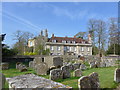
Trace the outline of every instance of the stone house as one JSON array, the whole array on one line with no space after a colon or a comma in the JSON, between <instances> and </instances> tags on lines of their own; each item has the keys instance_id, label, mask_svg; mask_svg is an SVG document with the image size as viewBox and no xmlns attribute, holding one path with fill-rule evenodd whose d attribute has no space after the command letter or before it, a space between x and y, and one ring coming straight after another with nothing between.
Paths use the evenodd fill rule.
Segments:
<instances>
[{"instance_id":1,"label":"stone house","mask_svg":"<svg viewBox=\"0 0 120 90\"><path fill-rule=\"evenodd\" d=\"M88 40L80 39L82 38L72 37L58 37L54 36L54 33L51 38L47 38L48 36L48 34L45 34L44 38L43 36L42 38L47 41L44 42L45 49L50 49L50 55L92 55L92 45L91 36L89 33L88 37ZM30 39L28 42L28 46L30 47L32 47L30 46L35 47L35 43L37 43L35 38L34 39Z\"/></svg>"}]
</instances>

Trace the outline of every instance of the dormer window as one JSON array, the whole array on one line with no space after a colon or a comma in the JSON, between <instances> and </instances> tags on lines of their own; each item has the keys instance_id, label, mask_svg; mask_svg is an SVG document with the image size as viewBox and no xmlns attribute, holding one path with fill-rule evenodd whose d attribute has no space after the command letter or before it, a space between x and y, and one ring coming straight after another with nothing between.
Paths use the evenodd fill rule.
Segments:
<instances>
[{"instance_id":1,"label":"dormer window","mask_svg":"<svg viewBox=\"0 0 120 90\"><path fill-rule=\"evenodd\" d=\"M75 41L73 41L71 42L75 44Z\"/></svg>"},{"instance_id":2,"label":"dormer window","mask_svg":"<svg viewBox=\"0 0 120 90\"><path fill-rule=\"evenodd\" d=\"M56 40L52 40L52 42L56 43Z\"/></svg>"},{"instance_id":3,"label":"dormer window","mask_svg":"<svg viewBox=\"0 0 120 90\"><path fill-rule=\"evenodd\" d=\"M62 40L62 43L66 43L66 41L64 40Z\"/></svg>"},{"instance_id":4,"label":"dormer window","mask_svg":"<svg viewBox=\"0 0 120 90\"><path fill-rule=\"evenodd\" d=\"M67 43L71 43L71 41L67 41Z\"/></svg>"}]
</instances>

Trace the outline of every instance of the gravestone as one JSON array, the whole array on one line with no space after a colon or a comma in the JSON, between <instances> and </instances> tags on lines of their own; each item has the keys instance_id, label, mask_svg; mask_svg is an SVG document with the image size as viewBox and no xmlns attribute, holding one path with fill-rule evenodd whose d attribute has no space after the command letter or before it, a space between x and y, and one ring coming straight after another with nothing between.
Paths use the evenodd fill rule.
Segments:
<instances>
[{"instance_id":1,"label":"gravestone","mask_svg":"<svg viewBox=\"0 0 120 90\"><path fill-rule=\"evenodd\" d=\"M63 66L63 58L61 57L53 57L53 65L57 68L61 68L59 67Z\"/></svg>"},{"instance_id":2,"label":"gravestone","mask_svg":"<svg viewBox=\"0 0 120 90\"><path fill-rule=\"evenodd\" d=\"M99 81L98 73L93 72L93 74L92 72L89 76L89 78L91 82L90 85L91 83L91 88L100 88Z\"/></svg>"},{"instance_id":3,"label":"gravestone","mask_svg":"<svg viewBox=\"0 0 120 90\"><path fill-rule=\"evenodd\" d=\"M79 90L81 90L90 89L91 87L91 83L90 85L91 82L88 76L83 76L79 79L78 80L78 84Z\"/></svg>"},{"instance_id":4,"label":"gravestone","mask_svg":"<svg viewBox=\"0 0 120 90\"><path fill-rule=\"evenodd\" d=\"M63 79L68 78L72 75L71 74L68 66L62 66L61 69L63 72Z\"/></svg>"},{"instance_id":5,"label":"gravestone","mask_svg":"<svg viewBox=\"0 0 120 90\"><path fill-rule=\"evenodd\" d=\"M69 67L69 71L73 71L74 69L73 65L70 63L69 64L65 65Z\"/></svg>"},{"instance_id":6,"label":"gravestone","mask_svg":"<svg viewBox=\"0 0 120 90\"><path fill-rule=\"evenodd\" d=\"M16 65L16 69L19 69L19 64L23 64L21 62L17 62Z\"/></svg>"},{"instance_id":7,"label":"gravestone","mask_svg":"<svg viewBox=\"0 0 120 90\"><path fill-rule=\"evenodd\" d=\"M81 64L80 67L81 70L86 70L88 68L83 64Z\"/></svg>"},{"instance_id":8,"label":"gravestone","mask_svg":"<svg viewBox=\"0 0 120 90\"><path fill-rule=\"evenodd\" d=\"M60 69L54 69L50 71L50 79L53 80L63 79L63 71Z\"/></svg>"},{"instance_id":9,"label":"gravestone","mask_svg":"<svg viewBox=\"0 0 120 90\"><path fill-rule=\"evenodd\" d=\"M33 68L33 61L30 61L29 63L29 67L32 68Z\"/></svg>"},{"instance_id":10,"label":"gravestone","mask_svg":"<svg viewBox=\"0 0 120 90\"><path fill-rule=\"evenodd\" d=\"M74 72L74 76L77 77L83 76L82 75L82 71L80 69L76 69Z\"/></svg>"},{"instance_id":11,"label":"gravestone","mask_svg":"<svg viewBox=\"0 0 120 90\"><path fill-rule=\"evenodd\" d=\"M93 62L89 62L90 68L96 68L96 65L94 61Z\"/></svg>"},{"instance_id":12,"label":"gravestone","mask_svg":"<svg viewBox=\"0 0 120 90\"><path fill-rule=\"evenodd\" d=\"M24 72L27 71L27 67L25 65L21 64L19 64L19 67L18 65L20 72Z\"/></svg>"},{"instance_id":13,"label":"gravestone","mask_svg":"<svg viewBox=\"0 0 120 90\"><path fill-rule=\"evenodd\" d=\"M114 81L118 83L120 83L120 68L116 68L114 74Z\"/></svg>"},{"instance_id":14,"label":"gravestone","mask_svg":"<svg viewBox=\"0 0 120 90\"><path fill-rule=\"evenodd\" d=\"M9 63L5 62L3 63L1 63L2 69L2 70L6 70L9 69Z\"/></svg>"},{"instance_id":15,"label":"gravestone","mask_svg":"<svg viewBox=\"0 0 120 90\"><path fill-rule=\"evenodd\" d=\"M79 90L89 89L90 90L95 90L93 89L98 90L99 90L100 86L98 74L94 72L92 73L88 76L83 76L78 80L78 84Z\"/></svg>"},{"instance_id":16,"label":"gravestone","mask_svg":"<svg viewBox=\"0 0 120 90\"><path fill-rule=\"evenodd\" d=\"M73 66L74 70L81 68L80 67L80 63L74 63Z\"/></svg>"},{"instance_id":17,"label":"gravestone","mask_svg":"<svg viewBox=\"0 0 120 90\"><path fill-rule=\"evenodd\" d=\"M48 67L48 65L46 63L42 62L43 63L39 63L36 68L36 71L37 75L47 75Z\"/></svg>"},{"instance_id":18,"label":"gravestone","mask_svg":"<svg viewBox=\"0 0 120 90\"><path fill-rule=\"evenodd\" d=\"M106 63L104 62L100 62L100 67L106 67Z\"/></svg>"},{"instance_id":19,"label":"gravestone","mask_svg":"<svg viewBox=\"0 0 120 90\"><path fill-rule=\"evenodd\" d=\"M6 79L4 75L0 72L0 90L2 90L3 87L4 89Z\"/></svg>"}]
</instances>

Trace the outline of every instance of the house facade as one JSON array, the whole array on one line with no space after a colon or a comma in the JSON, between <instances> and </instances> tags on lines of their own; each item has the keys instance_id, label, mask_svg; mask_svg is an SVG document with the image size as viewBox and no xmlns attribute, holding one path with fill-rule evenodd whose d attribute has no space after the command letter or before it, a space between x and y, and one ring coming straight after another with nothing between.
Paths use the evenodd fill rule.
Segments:
<instances>
[{"instance_id":1,"label":"house facade","mask_svg":"<svg viewBox=\"0 0 120 90\"><path fill-rule=\"evenodd\" d=\"M92 55L92 43L90 33L88 36L88 40L84 40L80 38L74 37L58 37L54 36L54 33L51 38L48 38L44 45L45 45L45 49L50 49L50 55ZM28 46L30 47L32 47L30 46L35 47L35 39L32 39L28 41Z\"/></svg>"}]
</instances>

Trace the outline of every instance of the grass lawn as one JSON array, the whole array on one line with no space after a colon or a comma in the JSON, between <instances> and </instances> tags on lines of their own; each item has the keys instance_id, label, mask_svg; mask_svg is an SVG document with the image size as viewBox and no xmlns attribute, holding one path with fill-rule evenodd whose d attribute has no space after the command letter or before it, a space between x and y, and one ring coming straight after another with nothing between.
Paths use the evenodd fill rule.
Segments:
<instances>
[{"instance_id":1,"label":"grass lawn","mask_svg":"<svg viewBox=\"0 0 120 90\"><path fill-rule=\"evenodd\" d=\"M83 75L86 75L84 76L88 75L93 72L97 72L99 74L100 86L102 88L117 88L115 87L119 85L113 81L114 79L114 71L116 67L108 67L106 68L91 68L93 69L88 68L87 70L83 71ZM11 77L21 75L28 73L32 73L36 74L34 70L30 69L29 68L27 72L21 72L18 70L14 68L12 68L8 70L2 70L2 73L7 77ZM78 79L81 77L74 77L72 76L71 78L56 80L56 81L66 85L70 86L74 88L78 88L78 84L77 86L78 82ZM39 75L45 78L49 79L49 75ZM8 88L8 84L6 82L5 88ZM71 72L71 76L73 73L74 72Z\"/></svg>"}]
</instances>

